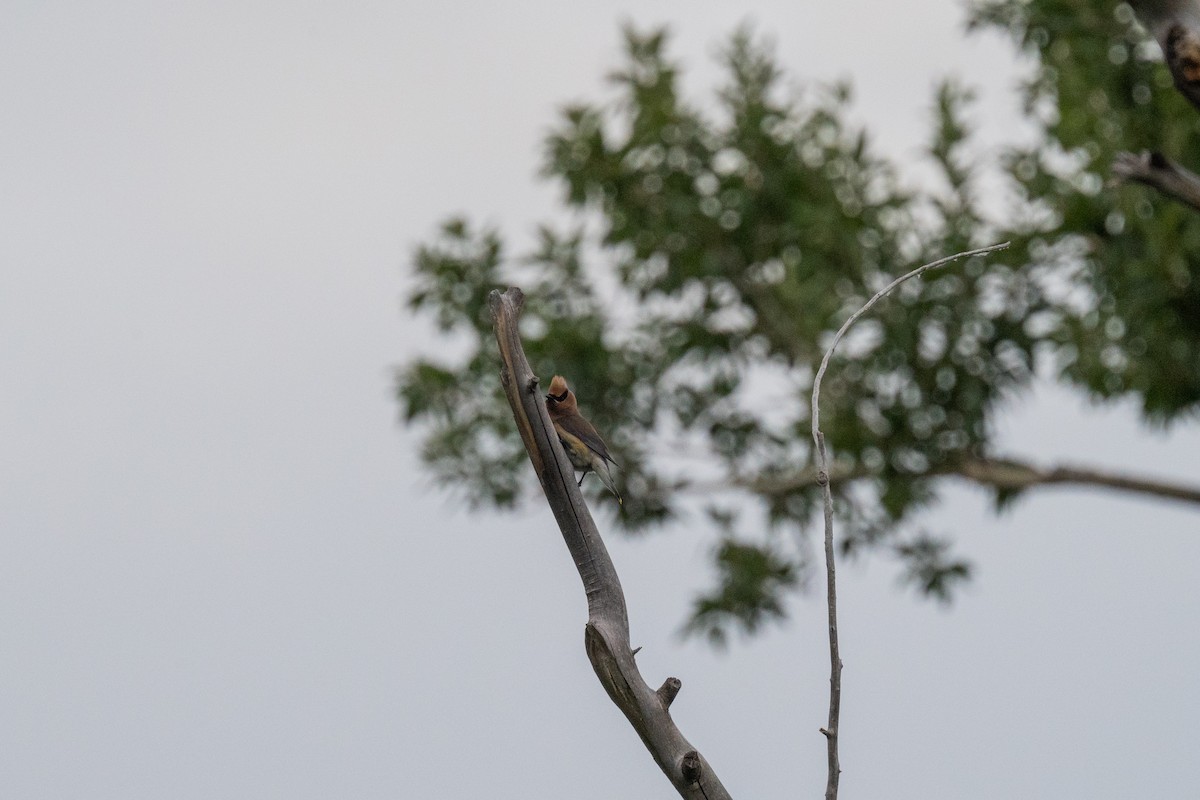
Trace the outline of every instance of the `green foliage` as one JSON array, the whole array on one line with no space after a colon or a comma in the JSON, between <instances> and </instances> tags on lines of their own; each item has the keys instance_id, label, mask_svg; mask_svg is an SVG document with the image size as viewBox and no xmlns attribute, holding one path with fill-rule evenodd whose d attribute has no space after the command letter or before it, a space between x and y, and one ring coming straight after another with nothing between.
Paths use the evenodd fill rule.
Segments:
<instances>
[{"instance_id":1,"label":"green foliage","mask_svg":"<svg viewBox=\"0 0 1200 800\"><path fill-rule=\"evenodd\" d=\"M718 586L713 592L696 599L691 618L685 629L686 633L704 635L714 645L726 645L729 628L735 626L752 635L765 622L783 617L782 596L785 590L798 584L796 570L792 562L769 547L726 539L715 549L714 559L719 575Z\"/></svg>"},{"instance_id":2,"label":"green foliage","mask_svg":"<svg viewBox=\"0 0 1200 800\"><path fill-rule=\"evenodd\" d=\"M917 586L923 593L944 603L948 603L955 585L970 578L971 568L969 564L948 557L948 543L921 534L912 541L897 545L896 550L903 560L905 566L902 578L905 582Z\"/></svg>"},{"instance_id":3,"label":"green foliage","mask_svg":"<svg viewBox=\"0 0 1200 800\"><path fill-rule=\"evenodd\" d=\"M1027 387L1037 366L1099 397L1137 396L1150 419L1165 422L1194 410L1200 400L1200 296L1195 274L1200 226L1195 216L1140 189L1103 190L1107 166L1117 148L1155 147L1200 164L1193 121L1127 16L1100 2L1013 1L977 4L971 24L1005 29L1037 65L1024 92L1029 119L1043 134L1034 146L1011 151L1002 162L1014 200L1012 212L990 220L983 210L965 113L972 93L949 80L936 91L929 158L941 185L918 191L903 187L897 167L876 154L866 132L847 124L848 86L810 88L798 97L786 87L769 47L738 30L720 56L727 76L705 112L682 98L664 32L625 31L625 64L610 77L618 101L568 107L546 140L543 168L577 221L568 231L545 225L533 254L505 259L498 235L455 219L417 253L411 308L434 318L456 356L417 360L400 371L399 394L406 420L427 430L423 456L435 475L476 505L512 506L534 482L496 379L498 366L484 299L491 288L520 284L528 296L522 327L528 356L540 375L565 374L618 459L623 506L587 482L592 497L630 531L659 525L682 513L688 497L720 491L761 512L762 525L714 512L709 521L722 535L716 554L718 587L698 600L689 630L723 642L730 624L751 630L784 613L784 594L802 583L803 555L786 555L780 534L809 527L820 508L819 494L804 470L809 461L808 400L814 369L837 326L892 277L947 254L1011 237L1016 245L1001 256L972 260L904 285L857 326L834 359L822 390L822 422L840 473L855 478L834 484L844 552L883 548L903 559L906 579L942 600L970 573L938 540L898 538L916 512L937 500L937 484L966 455L987 455L996 409Z\"/></svg>"},{"instance_id":4,"label":"green foliage","mask_svg":"<svg viewBox=\"0 0 1200 800\"><path fill-rule=\"evenodd\" d=\"M1023 88L1026 109L1042 133L1033 147L1011 150L1005 161L1020 203L1035 210L1032 218L1012 227L1021 269L1061 285L1058 294L1076 293L1074 302L1059 298L1045 338L1053 347L1060 376L1102 400L1127 395L1138 399L1148 420L1162 425L1195 412L1200 397L1200 218L1191 210L1162 199L1146 188L1104 188L1111 162L1118 151L1158 150L1194 168L1200 161L1200 117L1175 90L1157 48L1136 23L1129 5L1091 0L1023 1L1001 0L974 5L971 25L1005 30L1021 50L1037 60L1039 67Z\"/></svg>"}]
</instances>

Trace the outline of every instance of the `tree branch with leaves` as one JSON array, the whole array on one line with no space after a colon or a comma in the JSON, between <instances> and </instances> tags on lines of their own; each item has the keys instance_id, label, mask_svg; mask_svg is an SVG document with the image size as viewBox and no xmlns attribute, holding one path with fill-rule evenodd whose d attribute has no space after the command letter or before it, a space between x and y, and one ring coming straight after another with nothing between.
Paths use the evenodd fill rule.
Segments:
<instances>
[{"instance_id":1,"label":"tree branch with leaves","mask_svg":"<svg viewBox=\"0 0 1200 800\"><path fill-rule=\"evenodd\" d=\"M567 107L544 144L543 174L560 186L568 221L542 225L531 251L509 255L500 234L455 217L417 251L410 308L433 319L451 347L402 367L397 384L406 420L426 430L422 456L434 474L474 507L513 508L532 492L523 464L531 439L517 435L502 392L487 393L499 353L485 306L495 287L519 284L530 290L519 330L523 350L541 370L569 375L619 460L623 507L601 492L592 499L615 525L633 533L700 516L713 532L716 585L698 596L684 630L723 644L736 629L751 633L784 616L789 594L806 586L813 562L805 536L825 517L832 688L838 683L832 525L839 525L841 553L892 553L910 584L943 601L972 573L946 539L923 532L918 523L949 482L963 478L989 490L999 510L1035 487L1078 485L1194 504L1200 502L1200 476L1157 478L1084 465L1036 466L1034 458L998 452L995 420L1038 380L1056 382L1093 401L1130 400L1149 424L1167 428L1200 411L1200 220L1184 204L1196 207L1195 175L1162 157L1132 158L1125 151L1168 152L1190 164L1200 158L1194 113L1171 87L1190 74L1178 48L1167 66L1146 55L1145 36L1130 7L1093 0L989 0L970 4L970 27L1004 32L1033 67L1020 91L1033 140L1005 148L987 176L968 120L972 93L950 80L936 90L925 180L913 186L910 167L879 156L867 131L848 123L849 85L798 88L780 71L770 46L743 29L731 36L721 56L726 80L708 101L684 99L665 31L624 30L625 55L606 99ZM891 300L832 351L850 320L896 276L946 253L1011 239L1004 253L969 257L960 269L897 287ZM703 774L702 762L675 748L655 756L672 779ZM823 463L815 411L803 399L816 390L829 353L820 432L838 445L832 462ZM828 725L831 791L836 794L838 724L835 691ZM620 656L622 645L589 634L589 656ZM1113 164L1119 178L1150 187L1114 188L1105 181ZM665 709L678 687L668 680L655 694ZM630 699L615 680L605 684L617 705Z\"/></svg>"},{"instance_id":2,"label":"tree branch with leaves","mask_svg":"<svg viewBox=\"0 0 1200 800\"><path fill-rule=\"evenodd\" d=\"M1132 397L1156 425L1183 418L1200 406L1200 277L1200 229L1166 204L1148 216L1139 208L1155 199L1099 191L1117 141L1094 130L1176 134L1146 120L1139 101L1161 64L1104 61L1121 46L1132 55L1142 35L1133 20L1077 10L1072 30L1048 3L980 3L974 24L1002 28L1045 66L1024 90L1042 142L1011 149L1003 156L1014 212L994 219L983 211L968 115L971 93L949 81L936 93L927 162L936 178L916 190L905 184L902 167L877 155L867 132L847 124L848 87L796 88L783 77L768 46L739 30L722 53L726 81L707 107L683 99L664 32L625 30L626 62L612 75L609 100L568 107L546 140L543 172L560 186L572 223L542 226L532 252L509 256L499 234L456 218L417 252L412 310L431 315L461 355L418 358L399 373L405 418L427 430L423 455L431 470L474 506L514 507L529 492L518 465L524 456L499 398L480 391L495 360L489 321L478 312L495 286L520 284L530 292L523 325L529 357L545 369L572 376L620 464L624 505L595 496L617 525L633 533L699 514L713 530L717 585L697 596L686 630L723 643L734 629L753 631L785 614L787 594L806 585L813 559L795 540L821 518L821 495L802 465L813 462L805 402L824 344L841 323L896 274L985 240L1012 239L1013 247L987 261L971 258L960 269L900 288L881 313L856 329L831 366L824 426L840 447L829 472L846 552L892 554L920 589L944 600L971 572L946 540L920 531L920 516L955 478L987 487L999 508L1033 487L1074 483L1187 501L1197 495L1186 479L1156 480L1089 466L1042 469L1026 458L996 451L994 419L1042 375L1098 399ZM1096 82L1117 84L1102 115L1078 101ZM1088 57L1078 65L1057 46L1073 29ZM1151 106L1181 103L1151 92Z\"/></svg>"}]
</instances>

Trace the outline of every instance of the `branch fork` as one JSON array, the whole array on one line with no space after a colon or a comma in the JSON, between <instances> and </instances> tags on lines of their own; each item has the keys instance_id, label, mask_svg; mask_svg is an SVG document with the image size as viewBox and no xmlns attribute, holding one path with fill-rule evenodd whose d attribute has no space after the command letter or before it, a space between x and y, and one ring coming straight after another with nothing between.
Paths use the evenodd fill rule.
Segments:
<instances>
[{"instance_id":1,"label":"branch fork","mask_svg":"<svg viewBox=\"0 0 1200 800\"><path fill-rule=\"evenodd\" d=\"M628 615L623 591L614 566L574 478L574 468L563 451L537 387L538 382L524 353L517 326L525 295L515 286L502 293L493 290L488 299L502 362L501 381L526 450L582 580L588 604L588 620L585 626L585 650L596 674L612 701L624 714L679 795L690 800L731 800L713 769L677 728L668 711L682 684L676 677L668 678L658 690L651 689L638 670L630 644Z\"/></svg>"}]
</instances>

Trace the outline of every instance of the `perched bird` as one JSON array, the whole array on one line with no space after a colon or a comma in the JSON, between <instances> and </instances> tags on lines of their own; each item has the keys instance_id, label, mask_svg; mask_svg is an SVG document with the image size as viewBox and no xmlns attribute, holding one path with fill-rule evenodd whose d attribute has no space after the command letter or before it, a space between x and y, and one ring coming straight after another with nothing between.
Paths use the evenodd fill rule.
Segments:
<instances>
[{"instance_id":1,"label":"perched bird","mask_svg":"<svg viewBox=\"0 0 1200 800\"><path fill-rule=\"evenodd\" d=\"M1178 90L1196 107L1200 109L1200 3L1195 0L1131 0L1130 4L1141 22L1158 42Z\"/></svg>"},{"instance_id":2,"label":"perched bird","mask_svg":"<svg viewBox=\"0 0 1200 800\"><path fill-rule=\"evenodd\" d=\"M591 423L579 413L576 397L569 389L564 378L557 375L552 379L546 399L546 406L560 442L573 466L582 472L579 481L580 486L589 471L594 472L608 489L622 502L608 464L616 465L604 442Z\"/></svg>"}]
</instances>

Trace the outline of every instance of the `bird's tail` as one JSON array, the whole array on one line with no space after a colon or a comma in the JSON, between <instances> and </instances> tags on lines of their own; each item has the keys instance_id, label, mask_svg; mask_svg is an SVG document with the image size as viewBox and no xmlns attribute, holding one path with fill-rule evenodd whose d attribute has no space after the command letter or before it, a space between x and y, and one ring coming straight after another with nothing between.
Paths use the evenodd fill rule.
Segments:
<instances>
[{"instance_id":1,"label":"bird's tail","mask_svg":"<svg viewBox=\"0 0 1200 800\"><path fill-rule=\"evenodd\" d=\"M618 503L623 505L623 499L617 490L615 481L611 473L610 467L608 461L602 461L599 469L592 469L602 482L614 495L618 499Z\"/></svg>"}]
</instances>

